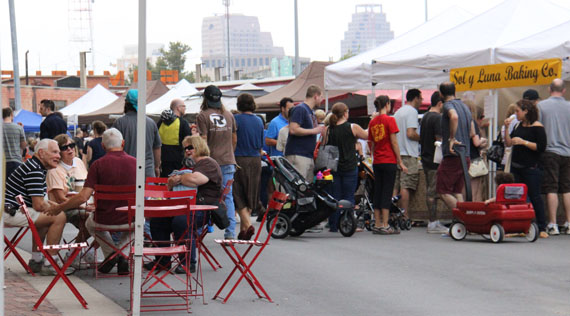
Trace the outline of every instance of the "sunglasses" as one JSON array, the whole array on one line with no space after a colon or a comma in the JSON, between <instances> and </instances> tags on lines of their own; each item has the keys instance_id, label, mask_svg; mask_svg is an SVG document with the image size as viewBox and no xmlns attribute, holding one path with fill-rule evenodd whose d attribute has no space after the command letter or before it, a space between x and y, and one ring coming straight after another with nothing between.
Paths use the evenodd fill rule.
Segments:
<instances>
[{"instance_id":1,"label":"sunglasses","mask_svg":"<svg viewBox=\"0 0 570 316\"><path fill-rule=\"evenodd\" d=\"M188 145L190 146L187 146L183 149L185 150L189 150L187 151L192 150L194 149L193 145Z\"/></svg>"},{"instance_id":2,"label":"sunglasses","mask_svg":"<svg viewBox=\"0 0 570 316\"><path fill-rule=\"evenodd\" d=\"M75 143L70 143L70 144L58 147L60 148L60 151L65 151L70 148L73 149L77 146L76 145Z\"/></svg>"}]
</instances>

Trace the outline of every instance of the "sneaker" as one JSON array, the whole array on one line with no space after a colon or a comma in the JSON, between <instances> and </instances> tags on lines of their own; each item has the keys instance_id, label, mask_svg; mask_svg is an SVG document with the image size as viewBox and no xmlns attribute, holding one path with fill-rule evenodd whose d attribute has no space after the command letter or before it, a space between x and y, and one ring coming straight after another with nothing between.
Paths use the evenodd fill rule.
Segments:
<instances>
[{"instance_id":1,"label":"sneaker","mask_svg":"<svg viewBox=\"0 0 570 316\"><path fill-rule=\"evenodd\" d=\"M539 234L539 237L542 238L549 238L548 232L547 234L545 231L541 231Z\"/></svg>"},{"instance_id":2,"label":"sneaker","mask_svg":"<svg viewBox=\"0 0 570 316\"><path fill-rule=\"evenodd\" d=\"M45 262L48 262L49 265L44 264L41 269L40 274L40 275L45 276L53 276L57 275L57 273L54 267L46 260ZM64 271L65 275L69 275L74 273L76 269L70 266ZM60 267L64 266L59 258L56 260L56 264Z\"/></svg>"},{"instance_id":3,"label":"sneaker","mask_svg":"<svg viewBox=\"0 0 570 316\"><path fill-rule=\"evenodd\" d=\"M113 269L117 262L119 256L115 256L111 259L107 259L115 255L115 252L113 252L105 259L103 264L99 265L98 270L101 273L108 273Z\"/></svg>"},{"instance_id":4,"label":"sneaker","mask_svg":"<svg viewBox=\"0 0 570 316\"><path fill-rule=\"evenodd\" d=\"M372 233L375 234L384 235L399 234L400 232L395 230L391 227L390 226L386 227L375 227L375 225L372 229Z\"/></svg>"},{"instance_id":5,"label":"sneaker","mask_svg":"<svg viewBox=\"0 0 570 316\"><path fill-rule=\"evenodd\" d=\"M561 234L565 234L570 235L570 231L569 227L570 225L567 221L561 228L560 226L560 232Z\"/></svg>"},{"instance_id":6,"label":"sneaker","mask_svg":"<svg viewBox=\"0 0 570 316\"><path fill-rule=\"evenodd\" d=\"M427 233L441 234L450 232L449 231L449 230L446 226L442 225L439 221L432 221L434 222L429 222L427 226Z\"/></svg>"},{"instance_id":7,"label":"sneaker","mask_svg":"<svg viewBox=\"0 0 570 316\"><path fill-rule=\"evenodd\" d=\"M558 225L555 225L547 227L547 233L550 235L559 235L560 233L558 227Z\"/></svg>"},{"instance_id":8,"label":"sneaker","mask_svg":"<svg viewBox=\"0 0 570 316\"><path fill-rule=\"evenodd\" d=\"M39 260L41 261L36 261L32 259L31 258L28 262L28 265L33 273L40 273L44 264L44 260L46 259Z\"/></svg>"},{"instance_id":9,"label":"sneaker","mask_svg":"<svg viewBox=\"0 0 570 316\"><path fill-rule=\"evenodd\" d=\"M178 265L180 266L176 267L175 272L177 274L186 274L186 271L182 265ZM192 263L189 268L189 272L191 273L195 273L196 271L196 265L193 263Z\"/></svg>"}]
</instances>

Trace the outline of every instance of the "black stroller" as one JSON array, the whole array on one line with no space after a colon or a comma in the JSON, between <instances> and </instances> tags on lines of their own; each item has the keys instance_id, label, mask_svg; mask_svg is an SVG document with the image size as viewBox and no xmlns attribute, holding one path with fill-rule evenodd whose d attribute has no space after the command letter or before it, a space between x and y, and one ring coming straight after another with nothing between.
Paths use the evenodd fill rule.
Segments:
<instances>
[{"instance_id":1,"label":"black stroller","mask_svg":"<svg viewBox=\"0 0 570 316\"><path fill-rule=\"evenodd\" d=\"M299 236L304 233L306 229L313 227L329 217L333 213L340 208L341 212L338 229L344 237L348 237L352 236L356 230L357 224L352 203L345 200L337 201L325 191L325 187L332 181L318 180L314 183L307 182L303 177L288 160L283 157L271 157L269 161L275 169L273 174L276 188L289 194L289 198L278 216L276 225L272 235L273 238L284 238L288 236ZM269 210L267 225L268 232L275 215Z\"/></svg>"},{"instance_id":2,"label":"black stroller","mask_svg":"<svg viewBox=\"0 0 570 316\"><path fill-rule=\"evenodd\" d=\"M373 201L374 185L374 174L371 168L364 162L362 157L360 157L359 162L358 169L359 185L355 195L355 200L358 207L355 211L356 213L358 227L365 228L369 231L371 230L374 224L374 214L372 202ZM403 217L404 213L397 205L401 195L397 195L392 198L392 203L390 207L390 217L388 222L390 226L394 227L395 229L410 230L412 226L411 220Z\"/></svg>"}]
</instances>

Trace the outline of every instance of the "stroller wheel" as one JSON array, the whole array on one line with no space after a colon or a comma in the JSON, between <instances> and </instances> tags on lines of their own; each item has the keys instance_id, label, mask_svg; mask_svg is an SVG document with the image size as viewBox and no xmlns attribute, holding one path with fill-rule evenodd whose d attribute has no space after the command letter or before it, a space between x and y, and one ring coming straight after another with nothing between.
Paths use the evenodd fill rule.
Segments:
<instances>
[{"instance_id":1,"label":"stroller wheel","mask_svg":"<svg viewBox=\"0 0 570 316\"><path fill-rule=\"evenodd\" d=\"M466 228L464 224L460 222L454 222L450 227L450 234L452 238L453 239L457 241L464 239L467 233L467 232Z\"/></svg>"},{"instance_id":2,"label":"stroller wheel","mask_svg":"<svg viewBox=\"0 0 570 316\"><path fill-rule=\"evenodd\" d=\"M528 233L526 234L526 238L529 242L533 242L537 240L539 235L539 231L538 227L536 223L531 223Z\"/></svg>"},{"instance_id":3,"label":"stroller wheel","mask_svg":"<svg viewBox=\"0 0 570 316\"><path fill-rule=\"evenodd\" d=\"M279 213L279 214L276 220L274 215L268 220L266 224L266 229L268 233L271 229L271 225L276 221L274 230L271 236L277 239L281 239L287 237L291 229L291 225L289 217L283 213Z\"/></svg>"},{"instance_id":4,"label":"stroller wheel","mask_svg":"<svg viewBox=\"0 0 570 316\"><path fill-rule=\"evenodd\" d=\"M405 218L404 223L402 226L403 229L407 230L411 230L412 226L412 222L411 219L406 219Z\"/></svg>"},{"instance_id":5,"label":"stroller wheel","mask_svg":"<svg viewBox=\"0 0 570 316\"><path fill-rule=\"evenodd\" d=\"M352 236L355 232L357 227L357 223L356 219L353 214L354 212L351 210L345 210L341 215L338 226L339 230L344 237L348 237Z\"/></svg>"},{"instance_id":6,"label":"stroller wheel","mask_svg":"<svg viewBox=\"0 0 570 316\"><path fill-rule=\"evenodd\" d=\"M499 224L493 224L490 230L490 237L492 242L495 243L499 243L502 241L503 241L505 234L504 228Z\"/></svg>"}]
</instances>

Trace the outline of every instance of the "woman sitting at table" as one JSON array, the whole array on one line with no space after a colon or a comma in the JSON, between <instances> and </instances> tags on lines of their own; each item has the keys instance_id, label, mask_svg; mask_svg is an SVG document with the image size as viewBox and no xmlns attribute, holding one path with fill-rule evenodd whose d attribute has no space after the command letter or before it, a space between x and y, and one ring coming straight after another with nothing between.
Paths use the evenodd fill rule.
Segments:
<instances>
[{"instance_id":1,"label":"woman sitting at table","mask_svg":"<svg viewBox=\"0 0 570 316\"><path fill-rule=\"evenodd\" d=\"M60 162L56 168L48 170L46 180L48 194L49 200L53 201L59 204L67 201L69 196L70 192L77 192L81 191L88 173L82 160L76 156L76 145L70 137L66 134L59 134L54 139L58 144L60 151ZM86 218L85 212L78 209L73 209L65 212L67 218L67 222L72 224L80 230L78 237L77 242L83 242L90 236L85 229L79 229L85 227L80 227L82 222L81 217Z\"/></svg>"},{"instance_id":2,"label":"woman sitting at table","mask_svg":"<svg viewBox=\"0 0 570 316\"><path fill-rule=\"evenodd\" d=\"M222 191L222 175L221 170L217 162L213 159L209 157L210 151L205 140L198 135L193 136L187 136L182 143L184 147L185 157L191 158L195 163L193 172L169 177L168 182L169 190L178 185L197 188L197 204L217 205ZM174 217L170 223L165 222L164 219L159 218L151 220L151 233L154 240L169 240L171 228L174 232L174 235L177 240L186 229L186 216ZM194 215L194 229L200 228L207 222L209 217L207 212L201 211L197 211ZM193 238L191 258L190 272L195 272L195 267L196 259L195 238ZM176 273L185 273L184 267L177 267ZM164 264L166 259L162 259Z\"/></svg>"}]
</instances>

